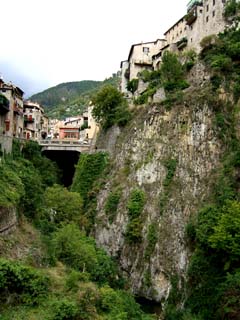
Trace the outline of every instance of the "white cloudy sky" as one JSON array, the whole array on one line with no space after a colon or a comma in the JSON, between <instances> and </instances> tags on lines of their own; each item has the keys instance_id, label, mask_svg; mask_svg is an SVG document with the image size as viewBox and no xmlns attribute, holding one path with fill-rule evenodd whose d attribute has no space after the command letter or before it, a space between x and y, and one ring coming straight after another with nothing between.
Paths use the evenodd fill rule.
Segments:
<instances>
[{"instance_id":1,"label":"white cloudy sky","mask_svg":"<svg viewBox=\"0 0 240 320\"><path fill-rule=\"evenodd\" d=\"M186 13L187 0L100 0L0 0L1 19L0 54L0 73L6 81L12 81L22 88L27 95L38 92L63 82L86 80L103 80L119 70L121 60L127 59L130 47L135 43L151 41L161 38L166 30Z\"/></svg>"}]
</instances>

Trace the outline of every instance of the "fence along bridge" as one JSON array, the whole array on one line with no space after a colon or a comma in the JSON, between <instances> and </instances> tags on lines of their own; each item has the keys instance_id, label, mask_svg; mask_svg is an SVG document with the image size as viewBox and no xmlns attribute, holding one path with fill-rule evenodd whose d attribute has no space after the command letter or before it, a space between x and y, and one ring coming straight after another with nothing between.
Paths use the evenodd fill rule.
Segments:
<instances>
[{"instance_id":1,"label":"fence along bridge","mask_svg":"<svg viewBox=\"0 0 240 320\"><path fill-rule=\"evenodd\" d=\"M89 139L88 141L69 140L63 139L62 140L58 139L53 139L49 140L40 140L38 144L42 147L42 151L75 151L81 153L89 153L94 151L94 146L93 141Z\"/></svg>"}]
</instances>

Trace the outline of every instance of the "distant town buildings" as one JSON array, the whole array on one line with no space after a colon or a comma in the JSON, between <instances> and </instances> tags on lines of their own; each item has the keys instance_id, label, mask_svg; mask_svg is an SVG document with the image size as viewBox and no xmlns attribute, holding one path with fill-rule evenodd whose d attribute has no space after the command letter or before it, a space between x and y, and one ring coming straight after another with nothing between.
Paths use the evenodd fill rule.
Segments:
<instances>
[{"instance_id":1,"label":"distant town buildings","mask_svg":"<svg viewBox=\"0 0 240 320\"><path fill-rule=\"evenodd\" d=\"M164 33L164 39L159 39L153 42L149 42L132 45L129 55L127 60L121 62L121 92L127 96L131 95L127 89L127 82L139 77L139 72L145 69L150 70L158 70L161 64L163 53L168 50L175 52L184 51L194 49L197 53L200 52L200 42L204 37L221 32L225 29L227 24L224 15L224 9L227 2L226 0L191 0L187 5L187 13L182 17Z\"/></svg>"},{"instance_id":2,"label":"distant town buildings","mask_svg":"<svg viewBox=\"0 0 240 320\"><path fill-rule=\"evenodd\" d=\"M96 135L98 131L98 126L96 122L92 116L92 110L93 106L90 104L85 112L81 115L77 117L69 117L64 121L60 121L56 119L50 121L50 138L58 138L61 140L78 140L79 142L88 141L92 141Z\"/></svg>"},{"instance_id":3,"label":"distant town buildings","mask_svg":"<svg viewBox=\"0 0 240 320\"><path fill-rule=\"evenodd\" d=\"M46 139L55 139L67 141L74 141L90 143L95 137L98 130L98 126L92 116L92 110L93 106L90 105L84 113L76 117L71 117L64 120L52 119L49 120L44 112L44 108L38 103L27 100L27 101L22 100L24 92L18 87L10 83L6 83L0 78L0 151L3 152L10 153L12 149L12 143L14 138L22 140L32 140L40 142Z\"/></svg>"}]
</instances>

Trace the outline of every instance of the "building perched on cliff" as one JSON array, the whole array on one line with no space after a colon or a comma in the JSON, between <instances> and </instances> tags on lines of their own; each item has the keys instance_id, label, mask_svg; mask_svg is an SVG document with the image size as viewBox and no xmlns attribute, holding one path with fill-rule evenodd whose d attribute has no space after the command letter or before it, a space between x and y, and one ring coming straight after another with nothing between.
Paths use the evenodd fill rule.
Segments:
<instances>
[{"instance_id":1,"label":"building perched on cliff","mask_svg":"<svg viewBox=\"0 0 240 320\"><path fill-rule=\"evenodd\" d=\"M46 138L48 131L48 119L44 113L44 110L42 106L41 106L37 103L30 101L25 101L24 104L24 130L23 137L27 139L35 140L39 140L43 138Z\"/></svg>"},{"instance_id":2,"label":"building perched on cliff","mask_svg":"<svg viewBox=\"0 0 240 320\"><path fill-rule=\"evenodd\" d=\"M165 51L170 50L175 52L194 49L196 52L200 52L200 42L204 37L221 32L224 30L227 24L224 15L224 9L227 2L226 0L191 0L187 5L187 10L186 15L182 17L164 33L164 39L159 39L154 42L150 42L132 45L128 58L128 60L121 62L121 91L126 94L128 93L126 86L128 82L135 78L138 78L138 73L144 69L157 70L160 66L162 57Z\"/></svg>"},{"instance_id":3,"label":"building perched on cliff","mask_svg":"<svg viewBox=\"0 0 240 320\"><path fill-rule=\"evenodd\" d=\"M139 72L145 69L151 70L153 67L153 61L152 56L156 55L161 49L165 46L166 42L164 39L157 39L156 41L143 43L134 44L132 45L129 53L128 60L121 62L121 67L122 73L121 90L123 93L127 93L127 88L126 90L127 83L133 79L138 77Z\"/></svg>"},{"instance_id":4,"label":"building perched on cliff","mask_svg":"<svg viewBox=\"0 0 240 320\"><path fill-rule=\"evenodd\" d=\"M19 87L15 86L11 83L6 83L0 78L0 145L1 143L0 150L7 152L11 152L12 146L12 141L13 137L19 138L23 138L23 129L24 125L23 120L23 95L24 93Z\"/></svg>"}]
</instances>

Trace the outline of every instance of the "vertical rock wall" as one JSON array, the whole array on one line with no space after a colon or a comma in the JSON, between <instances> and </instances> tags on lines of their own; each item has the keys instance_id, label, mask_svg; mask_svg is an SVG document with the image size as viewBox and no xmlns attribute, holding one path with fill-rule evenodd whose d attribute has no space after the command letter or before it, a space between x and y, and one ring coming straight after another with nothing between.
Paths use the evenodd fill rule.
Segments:
<instances>
[{"instance_id":1,"label":"vertical rock wall","mask_svg":"<svg viewBox=\"0 0 240 320\"><path fill-rule=\"evenodd\" d=\"M217 167L222 150L214 130L213 122L214 116L207 102L198 102L191 91L183 104L174 106L169 112L160 105L147 106L136 111L136 116L129 126L121 132L114 147L111 144L112 158L112 170L107 184L98 197L98 212L95 229L95 236L98 244L104 247L113 256L118 257L121 267L129 278L129 285L135 294L151 299L164 302L167 298L171 287L171 278L176 275L180 280L185 278L190 254L186 241L185 229L190 217L194 215L209 195L212 170ZM125 237L127 227L129 220L127 205L131 191L137 188L143 190L145 195L146 201L141 217L143 224L141 233L143 239L139 243L129 244ZM117 211L113 221L110 221L105 209L106 202L110 193L120 187L122 191ZM157 232L157 239L149 258L145 253L148 246L148 230L150 225L154 225ZM176 161L176 169L167 188L166 181L168 174L167 163L172 160ZM108 148L108 140L107 138L99 144L99 148Z\"/></svg>"}]
</instances>

